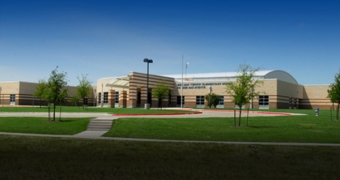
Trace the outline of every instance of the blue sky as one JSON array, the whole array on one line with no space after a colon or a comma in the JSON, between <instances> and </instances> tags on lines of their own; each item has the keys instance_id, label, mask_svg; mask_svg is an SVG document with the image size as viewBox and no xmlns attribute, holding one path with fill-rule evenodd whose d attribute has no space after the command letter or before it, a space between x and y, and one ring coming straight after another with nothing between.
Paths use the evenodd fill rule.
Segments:
<instances>
[{"instance_id":1,"label":"blue sky","mask_svg":"<svg viewBox=\"0 0 340 180\"><path fill-rule=\"evenodd\" d=\"M146 65L143 61L144 57L153 59L154 63L150 65L150 74L181 74L182 54L185 62L191 62L186 73L225 72L236 71L240 64L248 64L254 67L259 67L263 70L284 70L291 74L301 84L328 84L333 82L334 76L340 69L340 0L311 0L307 1L291 0L282 1L264 0L251 1L235 0L170 0L62 0L0 0L0 81L21 81L36 82L40 79L47 79L54 68L59 65L59 71L67 72L68 85L77 85L78 81L76 77L87 73L89 78L95 85L97 78L126 75L131 71L146 72Z\"/></svg>"}]
</instances>

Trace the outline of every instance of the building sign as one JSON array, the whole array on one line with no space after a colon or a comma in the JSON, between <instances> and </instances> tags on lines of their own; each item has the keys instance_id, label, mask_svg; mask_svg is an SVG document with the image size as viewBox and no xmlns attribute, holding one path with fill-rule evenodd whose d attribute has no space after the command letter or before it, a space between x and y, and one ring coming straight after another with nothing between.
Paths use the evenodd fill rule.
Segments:
<instances>
[{"instance_id":1,"label":"building sign","mask_svg":"<svg viewBox=\"0 0 340 180\"><path fill-rule=\"evenodd\" d=\"M220 86L228 84L226 83L216 82L218 83L187 83L183 84L183 89L205 89L207 85L208 87L211 86ZM182 85L180 82L178 85L177 83L177 88L180 89L182 89Z\"/></svg>"}]
</instances>

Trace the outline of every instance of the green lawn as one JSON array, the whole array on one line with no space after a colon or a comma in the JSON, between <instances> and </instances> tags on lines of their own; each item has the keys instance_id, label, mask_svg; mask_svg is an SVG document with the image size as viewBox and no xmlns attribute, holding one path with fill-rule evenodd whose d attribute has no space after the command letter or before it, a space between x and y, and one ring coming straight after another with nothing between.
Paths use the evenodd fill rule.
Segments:
<instances>
[{"instance_id":1,"label":"green lawn","mask_svg":"<svg viewBox=\"0 0 340 180\"><path fill-rule=\"evenodd\" d=\"M158 139L187 140L220 141L239 141L262 142L307 142L330 143L340 143L340 121L331 121L327 111L321 112L319 117L316 117L311 110L293 110L297 113L309 113L305 116L294 116L272 117L249 117L249 127L245 126L247 118L243 118L242 126L239 128L233 126L233 118L165 118L124 118L115 120L111 129L103 136L112 137L143 138Z\"/></svg>"},{"instance_id":2,"label":"green lawn","mask_svg":"<svg viewBox=\"0 0 340 180\"><path fill-rule=\"evenodd\" d=\"M257 180L270 179L282 180L287 179L295 180L306 179L311 180L340 179L340 147L317 147L283 146L237 145L194 143L165 143L98 140L32 137L24 137L0 135L0 179L79 179L138 179L142 180L157 179L224 179L232 180L249 179Z\"/></svg>"},{"instance_id":3,"label":"green lawn","mask_svg":"<svg viewBox=\"0 0 340 180\"><path fill-rule=\"evenodd\" d=\"M147 110L142 108L112 108L92 107L87 107L84 111L82 107L68 106L62 106L61 108L62 112L91 112L91 113L96 112L100 113L121 114L169 114L184 113L189 111L177 110L169 110L151 109ZM3 112L48 112L48 108L45 106L41 107L0 107L0 113ZM59 112L60 110L60 106L56 107L56 111Z\"/></svg>"},{"instance_id":4,"label":"green lawn","mask_svg":"<svg viewBox=\"0 0 340 180\"><path fill-rule=\"evenodd\" d=\"M51 122L47 121L47 118L41 117L0 117L0 132L9 132L26 133L49 134L56 134L71 135L79 133L86 130L88 124L91 118L61 118L62 122L55 121L57 122Z\"/></svg>"}]
</instances>

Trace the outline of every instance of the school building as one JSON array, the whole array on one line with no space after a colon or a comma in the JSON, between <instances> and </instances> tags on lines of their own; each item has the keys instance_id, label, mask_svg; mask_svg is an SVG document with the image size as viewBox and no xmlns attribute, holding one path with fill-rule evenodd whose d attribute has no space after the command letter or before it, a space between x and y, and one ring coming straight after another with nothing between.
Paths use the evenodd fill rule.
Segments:
<instances>
[{"instance_id":1,"label":"school building","mask_svg":"<svg viewBox=\"0 0 340 180\"><path fill-rule=\"evenodd\" d=\"M158 100L152 97L152 90L157 84L162 83L169 86L169 92L166 99L162 100L162 107L188 107L201 108L206 107L205 95L209 93L214 93L220 96L220 100L218 108L232 108L236 106L232 101L231 96L226 93L226 83L236 80L237 72L206 73L192 74L159 75L149 74L149 84L148 82L149 91L147 91L147 73L131 72L125 76L101 78L97 80L97 84L93 88L92 94L87 99L78 101L78 105L86 104L90 106L121 108L144 108L145 103L149 102L151 107L158 107ZM327 91L330 85L300 85L293 76L286 72L281 70L272 70L268 71L257 71L253 79L258 79L264 82L253 90L260 93L259 97L253 99L251 103L247 107L263 109L290 108L302 109L319 108L324 109L329 108L332 104L327 96ZM19 82L0 82L0 104L7 105L32 105L34 106L45 103L33 95L36 87L37 83ZM69 96L67 100L67 105L71 105L70 100L75 94L76 87L68 87Z\"/></svg>"}]
</instances>

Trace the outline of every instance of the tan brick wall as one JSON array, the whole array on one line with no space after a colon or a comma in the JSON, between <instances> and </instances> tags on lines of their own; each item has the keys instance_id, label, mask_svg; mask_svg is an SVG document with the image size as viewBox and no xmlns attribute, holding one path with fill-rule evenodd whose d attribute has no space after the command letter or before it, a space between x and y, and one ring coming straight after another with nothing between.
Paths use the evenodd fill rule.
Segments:
<instances>
[{"instance_id":1,"label":"tan brick wall","mask_svg":"<svg viewBox=\"0 0 340 180\"><path fill-rule=\"evenodd\" d=\"M0 99L1 103L5 104L9 104L10 93L11 94L16 94L15 98L16 102L15 105L30 105L35 106L40 105L44 105L48 104L46 102L41 100L33 95L36 90L36 85L37 87L38 83L24 82L1 82L0 84L1 92ZM70 103L71 98L75 96L76 94L76 87L69 86L67 87L68 91L68 96L66 99L66 105L74 105ZM92 96L92 94L88 100L89 105L91 105L93 101ZM82 105L82 100L79 101L78 105Z\"/></svg>"},{"instance_id":2,"label":"tan brick wall","mask_svg":"<svg viewBox=\"0 0 340 180\"><path fill-rule=\"evenodd\" d=\"M329 85L307 85L309 86L304 86L304 90L303 99L300 103L300 106L303 108L311 108L315 109L317 107L323 109L329 109L332 105L332 104L329 98L327 98L328 94Z\"/></svg>"}]
</instances>

